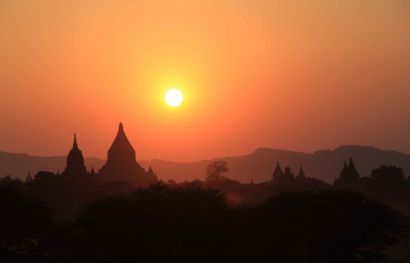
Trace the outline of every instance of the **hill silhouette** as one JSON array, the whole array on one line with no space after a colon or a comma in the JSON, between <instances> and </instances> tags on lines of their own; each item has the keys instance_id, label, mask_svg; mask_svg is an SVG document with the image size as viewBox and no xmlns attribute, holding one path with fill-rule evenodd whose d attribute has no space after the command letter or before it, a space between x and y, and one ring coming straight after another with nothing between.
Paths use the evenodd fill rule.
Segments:
<instances>
[{"instance_id":1,"label":"hill silhouette","mask_svg":"<svg viewBox=\"0 0 410 263\"><path fill-rule=\"evenodd\" d=\"M298 171L302 165L307 176L323 180L329 183L333 183L335 179L339 174L344 161L352 157L355 161L358 171L361 176L370 176L372 169L384 164L394 165L402 168L406 175L410 173L410 155L393 151L381 150L374 147L354 146L341 146L333 150L323 150L312 153L305 153L290 151L265 148L259 148L250 154L241 156L217 158L227 162L229 169L229 177L236 180L247 183L251 181L256 182L270 181L277 161L284 167L288 166L294 171ZM152 160L151 165L157 173L160 178L165 180L172 179L177 181L181 181L196 178L204 178L207 165L214 160L206 160L198 162L186 163L182 163L159 160Z\"/></svg>"},{"instance_id":2,"label":"hill silhouette","mask_svg":"<svg viewBox=\"0 0 410 263\"><path fill-rule=\"evenodd\" d=\"M271 149L267 148L259 148L250 154L239 156L225 157L188 163L167 161L155 159L151 161L143 161L139 163L146 169L151 165L158 175L161 180L174 180L179 182L187 180L202 179L206 176L206 167L214 160L225 160L230 168L229 177L236 180L247 183L251 181L256 182L270 181L276 162L280 162L284 166L289 166L293 171L298 171L302 164L307 176L320 179L330 183L334 182L335 178L339 175L343 162L351 157L355 160L358 172L362 176L370 176L371 170L378 166L386 164L401 167L407 176L410 172L410 155L398 152L378 149L374 147L356 146L341 146L333 150L322 150L311 153L305 153L292 151ZM30 156L32 155L0 152L0 176L9 175L14 177L25 178L29 172L34 174L41 170L45 170L55 172L64 170L66 158L65 156L44 157ZM95 158L86 158L85 162L88 169L92 167L96 169L100 169L106 160Z\"/></svg>"}]
</instances>

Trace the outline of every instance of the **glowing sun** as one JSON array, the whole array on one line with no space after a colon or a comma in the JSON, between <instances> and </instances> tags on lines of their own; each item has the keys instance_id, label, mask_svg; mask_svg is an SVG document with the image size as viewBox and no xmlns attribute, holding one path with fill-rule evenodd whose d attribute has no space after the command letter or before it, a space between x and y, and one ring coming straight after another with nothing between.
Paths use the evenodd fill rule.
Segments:
<instances>
[{"instance_id":1,"label":"glowing sun","mask_svg":"<svg viewBox=\"0 0 410 263\"><path fill-rule=\"evenodd\" d=\"M177 107L181 105L183 101L184 98L182 93L180 90L173 88L171 89L169 89L165 94L164 98L167 105L171 107Z\"/></svg>"}]
</instances>

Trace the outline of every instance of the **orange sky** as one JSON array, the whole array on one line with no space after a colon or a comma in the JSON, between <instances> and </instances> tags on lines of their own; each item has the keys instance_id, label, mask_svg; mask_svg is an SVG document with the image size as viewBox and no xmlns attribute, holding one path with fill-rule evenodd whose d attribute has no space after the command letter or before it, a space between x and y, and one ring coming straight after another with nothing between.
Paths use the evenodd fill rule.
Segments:
<instances>
[{"instance_id":1,"label":"orange sky","mask_svg":"<svg viewBox=\"0 0 410 263\"><path fill-rule=\"evenodd\" d=\"M114 137L119 120L124 122L126 131L137 152L137 158L147 160L153 158L183 161L247 153L260 146L306 151L335 147L341 144L362 144L410 152L410 1L406 0L305 0L248 0L110 1L2 0L0 6L0 150L45 155L66 154L71 145L72 133L77 132L80 146L86 156L104 157ZM175 110L165 106L162 95L167 88L176 86L185 92L185 103Z\"/></svg>"}]
</instances>

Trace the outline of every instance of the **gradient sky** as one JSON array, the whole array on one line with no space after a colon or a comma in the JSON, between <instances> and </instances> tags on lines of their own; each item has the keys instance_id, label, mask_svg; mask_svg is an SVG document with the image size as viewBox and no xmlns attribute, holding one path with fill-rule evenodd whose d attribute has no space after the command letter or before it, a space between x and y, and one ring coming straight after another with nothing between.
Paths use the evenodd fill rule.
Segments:
<instances>
[{"instance_id":1,"label":"gradient sky","mask_svg":"<svg viewBox=\"0 0 410 263\"><path fill-rule=\"evenodd\" d=\"M156 158L182 161L248 153L260 146L305 151L336 147L342 144L371 145L410 153L410 0L285 0L241 0L113 1L2 0L0 4L0 150L41 155L65 155L71 146L73 132L77 132L80 146L86 156L104 157L115 135L118 123L122 121L140 160ZM182 107L173 110L163 103L163 92L170 87L179 87L187 97Z\"/></svg>"}]
</instances>

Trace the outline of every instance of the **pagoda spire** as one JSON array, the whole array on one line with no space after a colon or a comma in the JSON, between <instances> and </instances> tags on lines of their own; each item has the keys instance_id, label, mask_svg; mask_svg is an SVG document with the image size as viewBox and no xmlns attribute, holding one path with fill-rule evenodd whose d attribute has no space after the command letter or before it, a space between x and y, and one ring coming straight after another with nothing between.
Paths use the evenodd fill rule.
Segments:
<instances>
[{"instance_id":1,"label":"pagoda spire","mask_svg":"<svg viewBox=\"0 0 410 263\"><path fill-rule=\"evenodd\" d=\"M284 173L280 166L279 161L278 161L276 165L275 169L272 176L272 181L275 180L276 180L283 177L284 175Z\"/></svg>"},{"instance_id":2,"label":"pagoda spire","mask_svg":"<svg viewBox=\"0 0 410 263\"><path fill-rule=\"evenodd\" d=\"M108 155L111 156L115 155L120 158L133 159L135 159L135 152L125 133L124 128L122 123L119 123L118 130L115 138L109 150L109 151Z\"/></svg>"},{"instance_id":3,"label":"pagoda spire","mask_svg":"<svg viewBox=\"0 0 410 263\"><path fill-rule=\"evenodd\" d=\"M350 174L355 178L359 178L360 177L355 165L353 161L353 158L350 158L348 169Z\"/></svg>"},{"instance_id":4,"label":"pagoda spire","mask_svg":"<svg viewBox=\"0 0 410 263\"><path fill-rule=\"evenodd\" d=\"M300 169L298 176L298 178L306 178L303 166L301 166Z\"/></svg>"},{"instance_id":5,"label":"pagoda spire","mask_svg":"<svg viewBox=\"0 0 410 263\"><path fill-rule=\"evenodd\" d=\"M149 165L148 173L149 171L149 173L153 173L153 170L151 165Z\"/></svg>"},{"instance_id":6,"label":"pagoda spire","mask_svg":"<svg viewBox=\"0 0 410 263\"><path fill-rule=\"evenodd\" d=\"M148 170L147 173L148 175L153 176L154 176L154 172L151 165L150 165Z\"/></svg>"},{"instance_id":7,"label":"pagoda spire","mask_svg":"<svg viewBox=\"0 0 410 263\"><path fill-rule=\"evenodd\" d=\"M77 148L78 150L78 146L76 137L76 133L74 133L73 148Z\"/></svg>"},{"instance_id":8,"label":"pagoda spire","mask_svg":"<svg viewBox=\"0 0 410 263\"><path fill-rule=\"evenodd\" d=\"M118 127L117 136L118 137L126 137L124 129L123 124L124 123L120 122Z\"/></svg>"}]
</instances>

